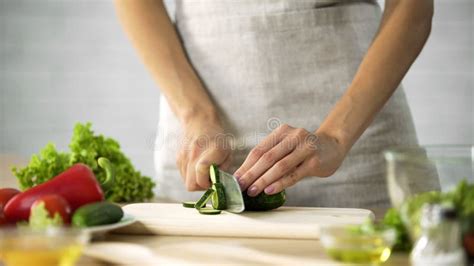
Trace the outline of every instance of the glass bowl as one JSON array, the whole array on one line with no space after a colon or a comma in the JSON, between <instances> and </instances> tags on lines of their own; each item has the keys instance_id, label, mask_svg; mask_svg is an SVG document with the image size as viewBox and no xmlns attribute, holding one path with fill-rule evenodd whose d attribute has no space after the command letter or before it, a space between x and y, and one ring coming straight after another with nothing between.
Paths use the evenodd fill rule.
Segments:
<instances>
[{"instance_id":1,"label":"glass bowl","mask_svg":"<svg viewBox=\"0 0 474 266\"><path fill-rule=\"evenodd\" d=\"M387 164L387 184L392 206L398 209L402 220L407 229L412 242L417 241L420 236L421 232L420 220L421 212L414 212L402 203L409 198L420 193L430 191L439 191L446 192L451 190L459 184L463 179L470 183L474 183L474 147L471 145L437 145L439 146L411 147L397 148L386 150L384 154ZM472 257L474 253L474 242L472 239L472 221L470 217L466 217L461 220L463 231L464 246L467 252ZM431 197L435 198L438 193L427 193L422 199L427 200Z\"/></svg>"},{"instance_id":2,"label":"glass bowl","mask_svg":"<svg viewBox=\"0 0 474 266\"><path fill-rule=\"evenodd\" d=\"M357 228L359 227L352 225L334 225L330 226L326 226L321 228L320 240L328 255L336 260L349 263L370 263L377 264L385 262L390 257L392 248L395 242L396 236L396 232L392 229L387 229L368 232L361 232Z\"/></svg>"},{"instance_id":3,"label":"glass bowl","mask_svg":"<svg viewBox=\"0 0 474 266\"><path fill-rule=\"evenodd\" d=\"M67 266L74 265L80 256L83 248L89 240L89 234L82 230L69 228L51 228L44 230L34 230L24 227L0 229L0 260L7 266L25 265L46 266L51 266L56 265Z\"/></svg>"},{"instance_id":4,"label":"glass bowl","mask_svg":"<svg viewBox=\"0 0 474 266\"><path fill-rule=\"evenodd\" d=\"M393 207L398 208L407 198L419 193L436 190L437 191L448 191L457 185L461 180L465 179L470 183L474 182L473 176L474 162L473 158L474 150L473 146L469 145L441 145L437 146L413 147L400 147L391 149L384 151L384 156L387 163L386 174L388 190L391 202Z\"/></svg>"}]
</instances>

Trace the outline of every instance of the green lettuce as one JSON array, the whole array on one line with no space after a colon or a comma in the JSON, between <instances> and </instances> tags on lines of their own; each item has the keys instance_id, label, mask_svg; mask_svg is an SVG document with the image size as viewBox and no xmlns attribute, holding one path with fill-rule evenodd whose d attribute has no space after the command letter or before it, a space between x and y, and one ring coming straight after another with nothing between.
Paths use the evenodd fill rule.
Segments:
<instances>
[{"instance_id":1,"label":"green lettuce","mask_svg":"<svg viewBox=\"0 0 474 266\"><path fill-rule=\"evenodd\" d=\"M396 233L396 239L392 250L399 251L407 251L411 250L412 246L410 236L403 222L399 212L396 209L392 208L385 213L382 223L385 227L394 229Z\"/></svg>"},{"instance_id":2,"label":"green lettuce","mask_svg":"<svg viewBox=\"0 0 474 266\"><path fill-rule=\"evenodd\" d=\"M397 235L395 244L393 248L394 251L410 251L413 245L412 240L417 238L421 233L420 221L422 213L422 209L425 204L440 204L454 207L459 215L463 233L474 232L474 184L469 184L467 180L463 180L457 185L455 189L449 192L432 191L418 194L411 197L403 202L399 210L394 208L389 209L385 214L383 219L379 225L372 222L362 225L360 229L363 232L368 232L371 230L377 230L377 228L391 228L395 230Z\"/></svg>"},{"instance_id":3,"label":"green lettuce","mask_svg":"<svg viewBox=\"0 0 474 266\"><path fill-rule=\"evenodd\" d=\"M44 202L40 202L33 207L31 208L31 212L29 220L29 225L32 229L39 230L46 229L50 227L59 227L63 225L63 220L60 214L59 213L55 213L53 217L51 217L48 211L45 207L45 203Z\"/></svg>"},{"instance_id":4,"label":"green lettuce","mask_svg":"<svg viewBox=\"0 0 474 266\"><path fill-rule=\"evenodd\" d=\"M407 225L410 227L413 238L416 239L421 233L420 221L422 213L422 209L425 204L440 204L454 207L459 215L460 220L462 225L463 233L474 231L474 184L469 184L466 179L458 184L454 190L447 192L431 191L412 196L405 201L400 208L400 212L394 209L390 209L385 215L383 222L384 224L393 228L397 231L399 238L396 240L399 245L395 247L395 250L400 250L409 251L411 244Z\"/></svg>"},{"instance_id":5,"label":"green lettuce","mask_svg":"<svg viewBox=\"0 0 474 266\"><path fill-rule=\"evenodd\" d=\"M23 168L13 168L13 173L17 178L21 188L24 190L32 187L47 181L64 171L76 163L83 163L88 165L93 171L98 180L101 181L105 179L105 173L98 165L96 160L100 157L105 157L112 163L115 169L115 182L111 190L106 193L106 198L111 201L118 202L138 202L153 198L153 188L155 185L151 178L143 175L135 169L128 157L121 151L119 143L115 140L101 135L97 135L92 131L90 123L83 124L77 123L74 128L73 134L69 145L70 151L67 153L59 152L53 143L47 144L37 155L33 155L28 165Z\"/></svg>"}]
</instances>

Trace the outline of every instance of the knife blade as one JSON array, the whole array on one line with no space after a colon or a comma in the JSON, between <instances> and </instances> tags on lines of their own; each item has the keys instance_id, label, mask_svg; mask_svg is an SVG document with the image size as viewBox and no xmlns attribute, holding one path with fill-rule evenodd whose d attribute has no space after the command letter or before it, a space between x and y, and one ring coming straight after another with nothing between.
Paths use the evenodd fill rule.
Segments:
<instances>
[{"instance_id":1,"label":"knife blade","mask_svg":"<svg viewBox=\"0 0 474 266\"><path fill-rule=\"evenodd\" d=\"M244 211L245 207L241 189L239 184L234 176L226 172L219 170L219 175L220 181L223 185L225 193L227 203L227 207L226 211L234 213L240 213Z\"/></svg>"}]
</instances>

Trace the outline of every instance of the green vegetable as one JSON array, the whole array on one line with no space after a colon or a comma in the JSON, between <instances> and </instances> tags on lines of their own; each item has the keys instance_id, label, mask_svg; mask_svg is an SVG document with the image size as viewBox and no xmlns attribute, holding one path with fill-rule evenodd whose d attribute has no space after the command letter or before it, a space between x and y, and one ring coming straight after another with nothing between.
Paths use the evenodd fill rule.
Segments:
<instances>
[{"instance_id":1,"label":"green vegetable","mask_svg":"<svg viewBox=\"0 0 474 266\"><path fill-rule=\"evenodd\" d=\"M102 202L98 202L84 205L75 211L72 217L72 225L79 227L86 227L93 226L110 224L115 223L121 220L124 214L120 206L107 202L103 201Z\"/></svg>"},{"instance_id":2,"label":"green vegetable","mask_svg":"<svg viewBox=\"0 0 474 266\"><path fill-rule=\"evenodd\" d=\"M218 167L216 165L212 164L210 167L210 178L213 184L217 183L221 183L220 182Z\"/></svg>"},{"instance_id":3,"label":"green vegetable","mask_svg":"<svg viewBox=\"0 0 474 266\"><path fill-rule=\"evenodd\" d=\"M197 202L195 205L195 208L198 210L204 207L206 204L210 199L215 192L215 190L211 188L209 188L204 194Z\"/></svg>"},{"instance_id":4,"label":"green vegetable","mask_svg":"<svg viewBox=\"0 0 474 266\"><path fill-rule=\"evenodd\" d=\"M445 200L452 203L453 205L458 211L461 218L465 218L474 216L474 184L469 184L466 180L462 180L458 185L455 190L448 193Z\"/></svg>"},{"instance_id":5,"label":"green vegetable","mask_svg":"<svg viewBox=\"0 0 474 266\"><path fill-rule=\"evenodd\" d=\"M101 157L97 160L97 161L100 168L104 169L106 176L102 183L101 182L101 187L104 191L108 191L112 188L115 181L115 169L107 158Z\"/></svg>"},{"instance_id":6,"label":"green vegetable","mask_svg":"<svg viewBox=\"0 0 474 266\"><path fill-rule=\"evenodd\" d=\"M100 157L108 158L115 168L115 181L106 195L107 200L118 202L125 202L144 201L153 197L153 188L155 184L150 177L143 176L140 172L135 170L130 160L123 154L117 141L111 138L107 138L102 135L95 135L91 128L91 123L82 124L78 122L74 128L73 136L69 145L70 151L69 153L58 152L55 145L51 143L47 144L37 155L33 155L28 165L24 168L18 169L13 167L13 172L19 181L20 187L24 190L49 180L76 163L84 163L90 166L98 180L102 182L106 180L106 173L100 169L96 160Z\"/></svg>"},{"instance_id":7,"label":"green vegetable","mask_svg":"<svg viewBox=\"0 0 474 266\"><path fill-rule=\"evenodd\" d=\"M412 239L417 239L421 232L420 224L422 208L425 204L430 204L437 203L445 205L453 206L459 214L462 226L463 234L474 231L474 184L470 184L463 180L457 186L454 190L444 193L437 191L432 191L418 194L407 199L401 206L399 211L393 208L389 209L386 213L381 223L382 226L395 229L397 236L396 242L393 251L409 251L412 246Z\"/></svg>"},{"instance_id":8,"label":"green vegetable","mask_svg":"<svg viewBox=\"0 0 474 266\"><path fill-rule=\"evenodd\" d=\"M64 153L57 151L55 145L49 142L38 154L33 154L27 167L21 169L13 168L12 170L14 174L18 179L21 190L25 190L32 187L45 182L49 180L53 177L64 171L72 165L70 161L70 156L68 153Z\"/></svg>"},{"instance_id":9,"label":"green vegetable","mask_svg":"<svg viewBox=\"0 0 474 266\"><path fill-rule=\"evenodd\" d=\"M190 201L185 201L187 202L182 202L183 207L188 208L195 208L196 202Z\"/></svg>"},{"instance_id":10,"label":"green vegetable","mask_svg":"<svg viewBox=\"0 0 474 266\"><path fill-rule=\"evenodd\" d=\"M261 193L255 197L248 196L246 192L243 192L244 203L245 205L245 210L252 211L265 211L275 209L282 206L286 200L285 190L281 192L276 194L271 195L267 195L265 192Z\"/></svg>"},{"instance_id":11,"label":"green vegetable","mask_svg":"<svg viewBox=\"0 0 474 266\"><path fill-rule=\"evenodd\" d=\"M223 210L227 208L227 204L225 192L224 187L221 183L216 183L212 185L212 189L216 190L215 191L212 195L211 197L212 201L212 207L217 210Z\"/></svg>"},{"instance_id":12,"label":"green vegetable","mask_svg":"<svg viewBox=\"0 0 474 266\"><path fill-rule=\"evenodd\" d=\"M59 213L55 213L54 217L51 218L49 213L45 206L45 202L41 202L32 207L29 219L29 225L32 229L39 230L45 229L49 227L59 227L63 225L63 220L60 214Z\"/></svg>"},{"instance_id":13,"label":"green vegetable","mask_svg":"<svg viewBox=\"0 0 474 266\"><path fill-rule=\"evenodd\" d=\"M220 214L221 210L225 210L227 207L227 202L225 193L225 189L222 183L220 183L219 176L219 171L217 165L210 165L210 178L212 182L212 188L208 189L197 203L191 202L183 202L183 207L191 207L194 203L194 207L202 214ZM285 203L286 199L285 191L273 195L269 195L262 193L255 197L249 197L246 192L243 192L243 197L246 210L253 211L264 211L274 209L280 207ZM205 204L212 198L212 205L213 209L208 208L204 209Z\"/></svg>"},{"instance_id":14,"label":"green vegetable","mask_svg":"<svg viewBox=\"0 0 474 266\"><path fill-rule=\"evenodd\" d=\"M396 233L396 238L395 243L392 250L399 251L410 251L412 247L411 240L408 231L405 226L398 211L394 208L390 208L386 213L382 221L383 225L389 228L393 228Z\"/></svg>"},{"instance_id":15,"label":"green vegetable","mask_svg":"<svg viewBox=\"0 0 474 266\"><path fill-rule=\"evenodd\" d=\"M404 201L401 206L399 212L401 220L406 224L411 225L411 235L413 239L417 239L421 233L420 220L421 222L422 209L423 205L428 204L441 203L443 200L443 195L438 191L430 191L413 196Z\"/></svg>"},{"instance_id":16,"label":"green vegetable","mask_svg":"<svg viewBox=\"0 0 474 266\"><path fill-rule=\"evenodd\" d=\"M422 207L426 204L439 204L451 206L455 208L459 215L460 220L463 225L463 229L464 233L470 230L474 230L473 226L468 226L474 215L474 184L469 184L466 180L462 180L453 191L443 193L438 191L434 191L422 193L409 198L400 206L400 215L404 223L410 226L410 232L413 239L417 239L421 233L421 228L420 224L422 212Z\"/></svg>"},{"instance_id":17,"label":"green vegetable","mask_svg":"<svg viewBox=\"0 0 474 266\"><path fill-rule=\"evenodd\" d=\"M199 209L199 213L201 214L208 215L216 215L221 213L221 210L218 210L210 208L201 208L203 209Z\"/></svg>"},{"instance_id":18,"label":"green vegetable","mask_svg":"<svg viewBox=\"0 0 474 266\"><path fill-rule=\"evenodd\" d=\"M464 179L456 188L454 191L450 192L447 196L447 200L451 202L458 212L461 222L462 230L463 234L474 233L474 184L470 184Z\"/></svg>"}]
</instances>

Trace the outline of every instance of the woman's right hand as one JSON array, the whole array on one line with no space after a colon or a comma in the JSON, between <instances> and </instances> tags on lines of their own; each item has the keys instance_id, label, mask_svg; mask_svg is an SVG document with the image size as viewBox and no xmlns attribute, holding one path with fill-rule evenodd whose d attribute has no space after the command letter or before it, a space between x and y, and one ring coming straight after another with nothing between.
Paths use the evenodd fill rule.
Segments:
<instances>
[{"instance_id":1,"label":"woman's right hand","mask_svg":"<svg viewBox=\"0 0 474 266\"><path fill-rule=\"evenodd\" d=\"M198 119L187 123L184 129L184 138L177 157L177 165L179 169L187 190L190 191L204 190L210 187L211 183L209 177L209 168L211 164L217 164L221 170L228 170L231 164L231 149L230 142L221 125L217 122L212 122L208 119Z\"/></svg>"}]
</instances>

